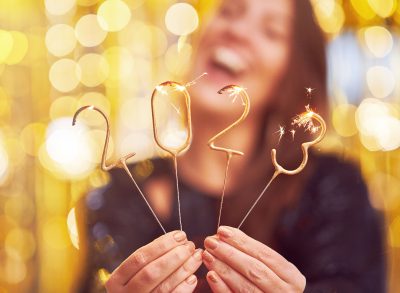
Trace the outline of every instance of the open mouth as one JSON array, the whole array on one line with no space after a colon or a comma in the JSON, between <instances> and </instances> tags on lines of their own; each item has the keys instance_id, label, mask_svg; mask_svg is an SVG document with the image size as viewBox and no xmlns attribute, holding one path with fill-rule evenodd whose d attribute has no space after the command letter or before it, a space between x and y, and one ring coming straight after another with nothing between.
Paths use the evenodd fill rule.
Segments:
<instances>
[{"instance_id":1,"label":"open mouth","mask_svg":"<svg viewBox=\"0 0 400 293\"><path fill-rule=\"evenodd\" d=\"M221 47L216 48L213 52L210 59L209 68L209 74L213 74L219 76L225 80L229 80L234 81L238 80L243 74L246 70L246 62L243 57L234 50L226 47Z\"/></svg>"}]
</instances>

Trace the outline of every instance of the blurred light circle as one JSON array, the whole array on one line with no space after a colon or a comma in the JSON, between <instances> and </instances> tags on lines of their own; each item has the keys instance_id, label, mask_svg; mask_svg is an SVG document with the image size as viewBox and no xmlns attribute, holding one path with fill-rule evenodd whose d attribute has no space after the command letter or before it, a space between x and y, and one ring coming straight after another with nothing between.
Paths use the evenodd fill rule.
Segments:
<instances>
[{"instance_id":1,"label":"blurred light circle","mask_svg":"<svg viewBox=\"0 0 400 293\"><path fill-rule=\"evenodd\" d=\"M136 57L152 58L156 58L162 56L165 52L167 48L168 42L166 35L161 29L155 26L149 25L143 22L139 21L132 21L126 28L120 32L119 37L120 42L124 44L132 53Z\"/></svg>"},{"instance_id":2,"label":"blurred light circle","mask_svg":"<svg viewBox=\"0 0 400 293\"><path fill-rule=\"evenodd\" d=\"M129 78L131 73L135 67L134 60L130 52L126 48L122 47L118 47L114 46L115 47L108 48L103 54L107 61L109 65L109 74L108 79L112 81L117 81L127 79ZM137 70L140 71L139 67Z\"/></svg>"},{"instance_id":3,"label":"blurred light circle","mask_svg":"<svg viewBox=\"0 0 400 293\"><path fill-rule=\"evenodd\" d=\"M107 35L107 32L101 28L96 15L94 14L89 14L81 17L78 21L75 27L75 33L78 40L81 45L87 47L92 47L100 45L105 39Z\"/></svg>"},{"instance_id":4,"label":"blurred light circle","mask_svg":"<svg viewBox=\"0 0 400 293\"><path fill-rule=\"evenodd\" d=\"M166 13L165 18L165 23L168 30L172 33L179 36L182 35L186 35L190 34L197 29L199 23L197 11L194 8L194 7L187 3L176 3L169 8Z\"/></svg>"},{"instance_id":5,"label":"blurred light circle","mask_svg":"<svg viewBox=\"0 0 400 293\"><path fill-rule=\"evenodd\" d=\"M44 0L46 9L50 14L55 15L62 15L66 14L74 8L76 4L76 0Z\"/></svg>"},{"instance_id":6,"label":"blurred light circle","mask_svg":"<svg viewBox=\"0 0 400 293\"><path fill-rule=\"evenodd\" d=\"M25 279L27 275L27 269L25 263L16 255L14 256L9 256L6 260L2 265L4 272L2 276L6 281L7 283L12 284L18 284L25 280Z\"/></svg>"},{"instance_id":7,"label":"blurred light circle","mask_svg":"<svg viewBox=\"0 0 400 293\"><path fill-rule=\"evenodd\" d=\"M18 228L13 228L7 235L5 242L5 249L7 253L11 254L15 253L23 260L29 260L33 255L35 251L36 247L34 237L30 231Z\"/></svg>"},{"instance_id":8,"label":"blurred light circle","mask_svg":"<svg viewBox=\"0 0 400 293\"><path fill-rule=\"evenodd\" d=\"M188 44L184 44L178 51L178 44L174 44L170 46L165 55L165 63L166 67L170 73L178 75L181 75L185 73L188 69L190 64L192 53L192 46Z\"/></svg>"},{"instance_id":9,"label":"blurred light circle","mask_svg":"<svg viewBox=\"0 0 400 293\"><path fill-rule=\"evenodd\" d=\"M368 3L368 1L364 0L351 0L351 3L356 12L363 18L367 20L373 19L372 18L376 15L374 11Z\"/></svg>"},{"instance_id":10,"label":"blurred light circle","mask_svg":"<svg viewBox=\"0 0 400 293\"><path fill-rule=\"evenodd\" d=\"M123 29L129 22L131 17L131 12L129 7L124 1L120 0L109 0L102 3L99 8L97 13L98 21L100 25L104 30L112 32L119 31Z\"/></svg>"},{"instance_id":11,"label":"blurred light circle","mask_svg":"<svg viewBox=\"0 0 400 293\"><path fill-rule=\"evenodd\" d=\"M10 31L11 35L13 39L13 45L12 50L10 53L7 57L5 61L6 64L11 65L16 64L22 61L22 60L25 56L28 50L28 39L25 34L15 31Z\"/></svg>"},{"instance_id":12,"label":"blurred light circle","mask_svg":"<svg viewBox=\"0 0 400 293\"><path fill-rule=\"evenodd\" d=\"M345 14L341 5L334 0L319 0L315 2L314 7L318 21L321 27L326 33L335 34L339 33L343 26L345 21Z\"/></svg>"},{"instance_id":13,"label":"blurred light circle","mask_svg":"<svg viewBox=\"0 0 400 293\"><path fill-rule=\"evenodd\" d=\"M14 40L12 35L10 32L3 30L0 29L0 64L6 61L7 58L12 51Z\"/></svg>"},{"instance_id":14,"label":"blurred light circle","mask_svg":"<svg viewBox=\"0 0 400 293\"><path fill-rule=\"evenodd\" d=\"M344 137L349 137L357 134L357 128L355 122L355 114L357 109L354 105L346 104L341 104L333 109L332 118L332 122L335 129L338 134Z\"/></svg>"},{"instance_id":15,"label":"blurred light circle","mask_svg":"<svg viewBox=\"0 0 400 293\"><path fill-rule=\"evenodd\" d=\"M369 89L374 96L378 98L384 98L390 95L394 91L396 84L396 80L393 72L389 68L382 66L375 66L368 69L367 74L367 84Z\"/></svg>"},{"instance_id":16,"label":"blurred light circle","mask_svg":"<svg viewBox=\"0 0 400 293\"><path fill-rule=\"evenodd\" d=\"M386 18L391 16L394 12L396 8L396 4L395 0L368 0L368 2L370 6L375 12L378 15L383 18Z\"/></svg>"},{"instance_id":17,"label":"blurred light circle","mask_svg":"<svg viewBox=\"0 0 400 293\"><path fill-rule=\"evenodd\" d=\"M59 98L58 98L51 103L49 114L50 118L53 120L64 117L72 117L77 109L78 109L78 99L72 96L63 96Z\"/></svg>"},{"instance_id":18,"label":"blurred light circle","mask_svg":"<svg viewBox=\"0 0 400 293\"><path fill-rule=\"evenodd\" d=\"M76 249L79 249L79 237L77 223L76 221L75 208L72 208L68 214L67 219L67 224L69 236L72 244Z\"/></svg>"},{"instance_id":19,"label":"blurred light circle","mask_svg":"<svg viewBox=\"0 0 400 293\"><path fill-rule=\"evenodd\" d=\"M96 92L88 92L83 95L79 100L77 108L84 107L82 106L92 105L98 108L103 111L106 116L109 117L110 113L111 106L109 101L103 94ZM97 111L85 111L80 114L79 119L85 122L85 124L92 126L100 126L106 123L104 119Z\"/></svg>"},{"instance_id":20,"label":"blurred light circle","mask_svg":"<svg viewBox=\"0 0 400 293\"><path fill-rule=\"evenodd\" d=\"M139 131L131 132L127 135L123 137L118 149L118 156L121 156L134 152L137 154L132 158L131 157L131 162L141 161L154 155L154 151L153 146L154 146L153 137L149 134Z\"/></svg>"},{"instance_id":21,"label":"blurred light circle","mask_svg":"<svg viewBox=\"0 0 400 293\"><path fill-rule=\"evenodd\" d=\"M22 147L25 153L26 153L32 156L37 156L39 151L40 147L44 141L45 137L46 127L43 123L32 123L25 126L20 135L20 139Z\"/></svg>"},{"instance_id":22,"label":"blurred light circle","mask_svg":"<svg viewBox=\"0 0 400 293\"><path fill-rule=\"evenodd\" d=\"M45 144L45 149L50 159L54 162L55 166L50 165L42 158L41 162L44 163L46 168L51 168L56 167L59 172L69 177L82 177L87 175L94 169L93 160L93 155L87 129L79 122L74 126L71 125L72 118L61 118L54 121L47 127L47 138Z\"/></svg>"},{"instance_id":23,"label":"blurred light circle","mask_svg":"<svg viewBox=\"0 0 400 293\"><path fill-rule=\"evenodd\" d=\"M6 180L8 176L9 166L9 157L5 147L5 144L3 140L3 138L0 134L0 184L1 184Z\"/></svg>"},{"instance_id":24,"label":"blurred light circle","mask_svg":"<svg viewBox=\"0 0 400 293\"><path fill-rule=\"evenodd\" d=\"M393 45L393 38L390 32L386 28L379 26L375 26L367 28L364 32L365 42L367 47L372 54L376 57L380 58L384 57L392 51Z\"/></svg>"},{"instance_id":25,"label":"blurred light circle","mask_svg":"<svg viewBox=\"0 0 400 293\"><path fill-rule=\"evenodd\" d=\"M31 224L35 216L35 207L33 202L29 195L24 194L20 194L12 194L9 198L4 205L4 215L9 219L18 223L22 226L23 225L27 225Z\"/></svg>"},{"instance_id":26,"label":"blurred light circle","mask_svg":"<svg viewBox=\"0 0 400 293\"><path fill-rule=\"evenodd\" d=\"M51 83L54 88L61 92L68 92L74 90L78 85L80 81L81 77L81 72L79 67L76 62L70 59L61 59L52 64L49 73L49 79Z\"/></svg>"},{"instance_id":27,"label":"blurred light circle","mask_svg":"<svg viewBox=\"0 0 400 293\"><path fill-rule=\"evenodd\" d=\"M73 51L76 46L76 38L74 29L70 26L65 24L57 24L51 27L50 27L46 34L45 40L46 46L49 52L55 56L60 57L67 55Z\"/></svg>"},{"instance_id":28,"label":"blurred light circle","mask_svg":"<svg viewBox=\"0 0 400 293\"><path fill-rule=\"evenodd\" d=\"M83 56L79 59L78 64L80 68L81 74L81 81L85 86L90 87L95 87L103 83L107 79L109 72L109 67L106 59L101 55L93 53L90 53Z\"/></svg>"},{"instance_id":29,"label":"blurred light circle","mask_svg":"<svg viewBox=\"0 0 400 293\"><path fill-rule=\"evenodd\" d=\"M356 123L359 130L362 133L370 136L374 134L374 125L376 121L381 117L386 117L389 113L389 108L381 101L376 99L368 98L364 99L357 109L356 112Z\"/></svg>"}]
</instances>

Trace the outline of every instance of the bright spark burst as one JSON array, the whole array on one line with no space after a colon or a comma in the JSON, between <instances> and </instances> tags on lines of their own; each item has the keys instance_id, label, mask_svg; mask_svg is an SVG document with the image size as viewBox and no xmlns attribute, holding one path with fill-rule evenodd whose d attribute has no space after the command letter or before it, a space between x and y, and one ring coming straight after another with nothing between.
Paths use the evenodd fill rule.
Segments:
<instances>
[{"instance_id":1,"label":"bright spark burst","mask_svg":"<svg viewBox=\"0 0 400 293\"><path fill-rule=\"evenodd\" d=\"M205 72L203 73L199 76L193 80L185 84L185 86L186 88L196 84L198 80L202 78L203 77L209 73Z\"/></svg>"},{"instance_id":2,"label":"bright spark burst","mask_svg":"<svg viewBox=\"0 0 400 293\"><path fill-rule=\"evenodd\" d=\"M157 85L156 88L157 91L164 95L167 95L167 91L162 87L164 86Z\"/></svg>"},{"instance_id":3,"label":"bright spark burst","mask_svg":"<svg viewBox=\"0 0 400 293\"><path fill-rule=\"evenodd\" d=\"M280 142L282 138L285 133L285 127L280 125L279 128L279 130L274 133L278 133L279 134L279 138L278 143Z\"/></svg>"},{"instance_id":4,"label":"bright spark burst","mask_svg":"<svg viewBox=\"0 0 400 293\"><path fill-rule=\"evenodd\" d=\"M310 97L312 93L314 90L314 89L310 87L306 87L308 88L305 88L308 96Z\"/></svg>"},{"instance_id":5,"label":"bright spark burst","mask_svg":"<svg viewBox=\"0 0 400 293\"><path fill-rule=\"evenodd\" d=\"M240 97L243 106L245 106L246 105L244 100L242 96L239 94L246 89L238 86L234 86L236 87L233 87L228 90L229 96L230 97L232 98L232 103L236 102L237 98Z\"/></svg>"},{"instance_id":6,"label":"bright spark burst","mask_svg":"<svg viewBox=\"0 0 400 293\"><path fill-rule=\"evenodd\" d=\"M291 129L290 132L292 136L292 140L294 140L295 134L297 132L293 129Z\"/></svg>"},{"instance_id":7,"label":"bright spark burst","mask_svg":"<svg viewBox=\"0 0 400 293\"><path fill-rule=\"evenodd\" d=\"M306 105L306 112L300 114L296 116L293 120L292 125L296 125L299 127L304 127L305 129L305 131L309 131L313 133L317 132L319 128L320 127L315 126L313 120L314 112L311 110L309 105Z\"/></svg>"}]
</instances>

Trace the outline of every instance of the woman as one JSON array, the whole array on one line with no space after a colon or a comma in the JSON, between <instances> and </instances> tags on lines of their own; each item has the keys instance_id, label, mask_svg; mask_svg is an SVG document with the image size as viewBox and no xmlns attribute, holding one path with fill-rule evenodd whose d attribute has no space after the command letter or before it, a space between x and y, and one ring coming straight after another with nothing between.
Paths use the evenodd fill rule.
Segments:
<instances>
[{"instance_id":1,"label":"woman","mask_svg":"<svg viewBox=\"0 0 400 293\"><path fill-rule=\"evenodd\" d=\"M87 228L87 272L82 292L96 291L95 274L104 268L112 273L105 286L108 292L209 292L347 292L384 292L385 273L380 220L369 204L367 191L357 169L332 157L313 154L304 172L295 176L282 176L275 182L240 230L235 228L273 172L268 153L277 143L275 132L278 124L290 125L291 118L310 102L305 96L304 87L309 85L317 89L311 101L313 107L324 113L326 105L325 61L323 36L314 20L309 0L231 0L225 2L203 32L188 80L206 71L209 75L197 86L191 88L194 136L190 151L180 158L181 202L184 232L176 231L178 222L173 173L169 160L156 160L131 166L147 196L169 233L159 237L161 231L138 194L132 195L134 189L123 171L113 170L111 183L102 189L94 191L81 203L87 217L82 219ZM222 220L223 225L214 236L218 207L226 161L224 154L210 150L207 146L207 140L233 122L242 109L239 103L232 106L228 98L216 95L216 91L229 84L243 85L251 98L252 109L248 118L233 131L225 135L218 143L243 151L245 156L233 158L230 169ZM300 148L294 143L283 140L278 149L278 157L289 167L296 167L301 159ZM308 136L296 133L296 138L303 142Z\"/></svg>"}]
</instances>

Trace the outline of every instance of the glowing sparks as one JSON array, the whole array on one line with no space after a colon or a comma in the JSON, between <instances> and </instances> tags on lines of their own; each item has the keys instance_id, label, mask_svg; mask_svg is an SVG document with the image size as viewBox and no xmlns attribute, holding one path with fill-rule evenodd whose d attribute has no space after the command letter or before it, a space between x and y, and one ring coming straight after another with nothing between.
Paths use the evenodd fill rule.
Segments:
<instances>
[{"instance_id":1,"label":"glowing sparks","mask_svg":"<svg viewBox=\"0 0 400 293\"><path fill-rule=\"evenodd\" d=\"M280 142L282 138L285 133L285 127L280 125L279 128L279 130L274 133L278 133L279 134L279 138L278 142Z\"/></svg>"},{"instance_id":2,"label":"glowing sparks","mask_svg":"<svg viewBox=\"0 0 400 293\"><path fill-rule=\"evenodd\" d=\"M196 84L198 80L202 78L203 77L209 73L205 72L203 73L199 76L193 80L185 84L185 86L186 88Z\"/></svg>"},{"instance_id":3,"label":"glowing sparks","mask_svg":"<svg viewBox=\"0 0 400 293\"><path fill-rule=\"evenodd\" d=\"M304 112L296 116L293 120L292 125L296 125L299 127L304 127L306 131L311 131L309 132L315 133L319 128L315 126L312 118L313 118L315 114L313 110L311 110L309 105L306 105L306 112Z\"/></svg>"},{"instance_id":4,"label":"glowing sparks","mask_svg":"<svg viewBox=\"0 0 400 293\"><path fill-rule=\"evenodd\" d=\"M310 97L311 97L312 93L314 90L313 88L309 87L305 88L306 90L307 96Z\"/></svg>"},{"instance_id":5,"label":"glowing sparks","mask_svg":"<svg viewBox=\"0 0 400 293\"><path fill-rule=\"evenodd\" d=\"M245 90L245 88L238 86L233 86L227 90L228 94L229 97L232 98L232 103L235 103L238 97L240 97L243 106L247 105L246 104L245 101L240 93L244 90Z\"/></svg>"},{"instance_id":6,"label":"glowing sparks","mask_svg":"<svg viewBox=\"0 0 400 293\"><path fill-rule=\"evenodd\" d=\"M291 129L290 132L292 136L292 140L294 140L295 134L297 132L293 129Z\"/></svg>"}]
</instances>

